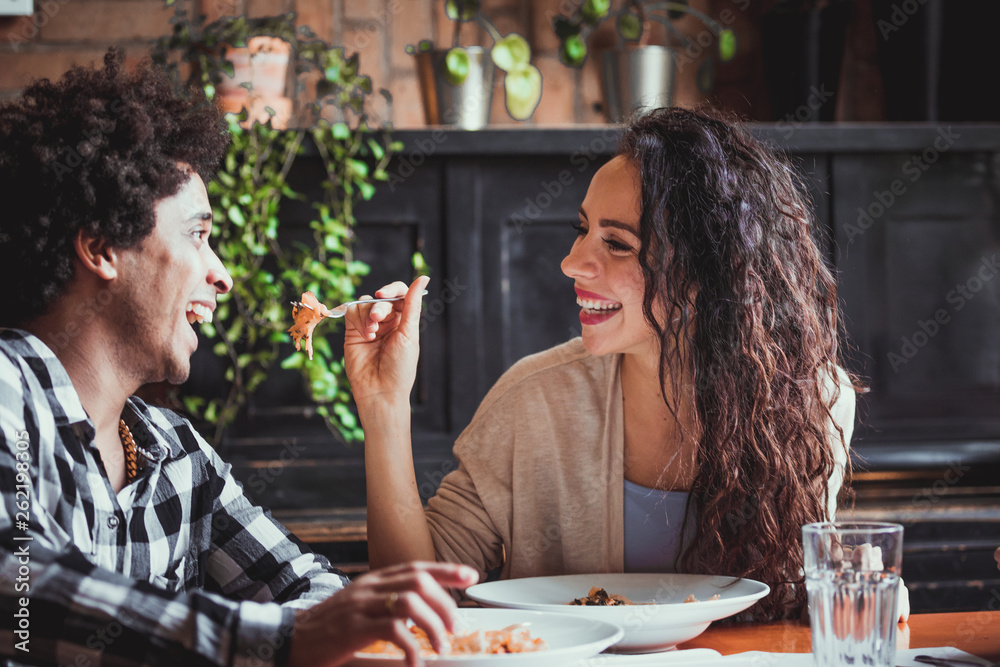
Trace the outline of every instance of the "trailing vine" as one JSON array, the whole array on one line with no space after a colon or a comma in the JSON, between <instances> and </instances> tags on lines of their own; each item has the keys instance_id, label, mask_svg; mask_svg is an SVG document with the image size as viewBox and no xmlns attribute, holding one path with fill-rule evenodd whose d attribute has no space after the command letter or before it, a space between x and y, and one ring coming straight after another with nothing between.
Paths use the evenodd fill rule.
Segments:
<instances>
[{"instance_id":1,"label":"trailing vine","mask_svg":"<svg viewBox=\"0 0 1000 667\"><path fill-rule=\"evenodd\" d=\"M261 18L225 17L205 25L203 16L191 17L184 1L167 0L167 5L176 7L172 34L159 40L152 56L180 83L199 86L211 101L223 76L233 74L233 66L225 57L225 45L240 46L256 35L276 36L290 43L294 55L297 97L302 97L304 74L316 80L316 97L307 110L320 119L328 107L335 107L336 122L318 121L308 128L278 130L269 121L244 127L247 113L226 115L232 140L216 179L207 185L214 214L213 244L235 283L230 293L219 296L214 321L200 326L215 355L226 360L226 392L220 396L195 395L187 388L179 399L195 419L214 428L206 437L218 446L225 430L276 365L300 371L317 411L331 430L349 441L364 437L352 408L342 359L322 336L314 339L314 358L306 364L304 353L292 351L286 331L291 322L289 303L309 289L329 304L349 300L369 267L352 256L356 202L372 198L377 182L388 180L387 163L403 147L392 139L388 128L370 128L367 109L372 91L371 80L358 72L358 58L317 38L308 28L295 26L295 14ZM293 242L282 232L279 212L288 200L305 201L305 196L289 187L288 174L308 138L318 151L326 171L321 200L312 202L311 243Z\"/></svg>"}]
</instances>

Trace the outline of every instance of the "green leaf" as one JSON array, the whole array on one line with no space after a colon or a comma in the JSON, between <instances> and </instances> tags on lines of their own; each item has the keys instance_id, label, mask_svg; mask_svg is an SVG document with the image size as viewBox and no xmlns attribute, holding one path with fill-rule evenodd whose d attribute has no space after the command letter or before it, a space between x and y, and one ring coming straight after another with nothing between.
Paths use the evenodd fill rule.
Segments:
<instances>
[{"instance_id":1,"label":"green leaf","mask_svg":"<svg viewBox=\"0 0 1000 667\"><path fill-rule=\"evenodd\" d=\"M504 78L506 108L512 118L523 121L531 117L540 100L542 92L542 77L539 69L531 64L515 71L507 73Z\"/></svg>"},{"instance_id":2,"label":"green leaf","mask_svg":"<svg viewBox=\"0 0 1000 667\"><path fill-rule=\"evenodd\" d=\"M300 351L296 351L291 354L281 362L280 367L283 369L302 369L307 359L306 354Z\"/></svg>"},{"instance_id":3,"label":"green leaf","mask_svg":"<svg viewBox=\"0 0 1000 667\"><path fill-rule=\"evenodd\" d=\"M415 271L419 274L424 274L427 268L426 262L421 252L417 251L418 252L414 252L411 258L411 263Z\"/></svg>"},{"instance_id":4,"label":"green leaf","mask_svg":"<svg viewBox=\"0 0 1000 667\"><path fill-rule=\"evenodd\" d=\"M633 12L629 11L620 14L618 25L619 31L623 38L629 41L636 41L641 38L643 30L643 24L640 16Z\"/></svg>"},{"instance_id":5,"label":"green leaf","mask_svg":"<svg viewBox=\"0 0 1000 667\"><path fill-rule=\"evenodd\" d=\"M246 222L242 212L239 207L235 205L232 205L228 208L227 213L228 219L236 225L240 227L244 227Z\"/></svg>"},{"instance_id":6,"label":"green leaf","mask_svg":"<svg viewBox=\"0 0 1000 667\"><path fill-rule=\"evenodd\" d=\"M480 0L446 0L445 7L446 14L449 19L462 22L466 22L474 19L480 10Z\"/></svg>"},{"instance_id":7,"label":"green leaf","mask_svg":"<svg viewBox=\"0 0 1000 667\"><path fill-rule=\"evenodd\" d=\"M737 48L737 39L734 31L729 28L724 28L719 34L719 57L722 62L730 62L735 57Z\"/></svg>"},{"instance_id":8,"label":"green leaf","mask_svg":"<svg viewBox=\"0 0 1000 667\"><path fill-rule=\"evenodd\" d=\"M518 33L512 33L497 41L491 51L491 57L498 68L508 73L528 65L531 57L531 49L526 39Z\"/></svg>"},{"instance_id":9,"label":"green leaf","mask_svg":"<svg viewBox=\"0 0 1000 667\"><path fill-rule=\"evenodd\" d=\"M348 158L346 163L355 177L367 178L369 171L368 164L363 161L351 158Z\"/></svg>"},{"instance_id":10,"label":"green leaf","mask_svg":"<svg viewBox=\"0 0 1000 667\"><path fill-rule=\"evenodd\" d=\"M584 20L590 25L594 25L604 19L608 14L610 10L610 0L585 0L581 8L581 13Z\"/></svg>"},{"instance_id":11,"label":"green leaf","mask_svg":"<svg viewBox=\"0 0 1000 667\"><path fill-rule=\"evenodd\" d=\"M449 50L446 54L443 63L444 71L444 75L447 82L454 86L462 85L468 76L469 70L469 57L467 52L464 48L456 47Z\"/></svg>"},{"instance_id":12,"label":"green leaf","mask_svg":"<svg viewBox=\"0 0 1000 667\"><path fill-rule=\"evenodd\" d=\"M572 67L581 67L586 60L588 53L588 49L586 44L580 35L573 35L563 40L560 50L560 60L565 64Z\"/></svg>"},{"instance_id":13,"label":"green leaf","mask_svg":"<svg viewBox=\"0 0 1000 667\"><path fill-rule=\"evenodd\" d=\"M350 128L344 123L341 122L331 125L331 135L334 139L341 140L346 140L350 138L351 133Z\"/></svg>"}]
</instances>

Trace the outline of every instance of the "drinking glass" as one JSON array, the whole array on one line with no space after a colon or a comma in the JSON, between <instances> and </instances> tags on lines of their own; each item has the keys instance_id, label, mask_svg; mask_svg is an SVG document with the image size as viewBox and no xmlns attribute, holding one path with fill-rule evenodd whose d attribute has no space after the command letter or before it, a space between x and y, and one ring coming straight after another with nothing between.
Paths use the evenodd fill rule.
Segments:
<instances>
[{"instance_id":1,"label":"drinking glass","mask_svg":"<svg viewBox=\"0 0 1000 667\"><path fill-rule=\"evenodd\" d=\"M814 659L818 667L831 667L845 665L862 665L866 667L893 667L895 663L896 633L898 614L897 606L902 554L903 527L898 524L870 522L866 523L826 522L803 525L804 567L811 627Z\"/></svg>"}]
</instances>

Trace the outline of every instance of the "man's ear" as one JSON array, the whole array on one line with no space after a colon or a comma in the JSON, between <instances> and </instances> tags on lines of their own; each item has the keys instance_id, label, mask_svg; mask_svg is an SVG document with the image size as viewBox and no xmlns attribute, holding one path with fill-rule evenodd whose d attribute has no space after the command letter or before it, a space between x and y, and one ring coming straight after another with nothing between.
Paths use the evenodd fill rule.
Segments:
<instances>
[{"instance_id":1,"label":"man's ear","mask_svg":"<svg viewBox=\"0 0 1000 667\"><path fill-rule=\"evenodd\" d=\"M114 248L110 247L105 239L93 236L81 229L77 233L73 243L77 256L87 270L106 280L111 280L117 278L117 271L118 255Z\"/></svg>"}]
</instances>

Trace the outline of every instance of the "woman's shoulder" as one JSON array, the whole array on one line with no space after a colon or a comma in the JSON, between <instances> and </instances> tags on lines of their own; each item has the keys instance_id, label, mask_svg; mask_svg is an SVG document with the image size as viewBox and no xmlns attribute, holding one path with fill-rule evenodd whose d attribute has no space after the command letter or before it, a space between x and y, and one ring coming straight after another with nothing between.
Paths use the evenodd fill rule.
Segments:
<instances>
[{"instance_id":1,"label":"woman's shoulder","mask_svg":"<svg viewBox=\"0 0 1000 667\"><path fill-rule=\"evenodd\" d=\"M587 391L592 392L594 388L606 386L615 367L615 355L594 356L584 348L581 338L577 337L566 342L520 359L507 370L494 385L483 400L480 410L502 400L532 400L538 392L547 393L554 389L563 392Z\"/></svg>"}]
</instances>

